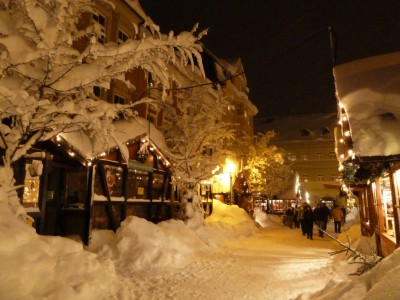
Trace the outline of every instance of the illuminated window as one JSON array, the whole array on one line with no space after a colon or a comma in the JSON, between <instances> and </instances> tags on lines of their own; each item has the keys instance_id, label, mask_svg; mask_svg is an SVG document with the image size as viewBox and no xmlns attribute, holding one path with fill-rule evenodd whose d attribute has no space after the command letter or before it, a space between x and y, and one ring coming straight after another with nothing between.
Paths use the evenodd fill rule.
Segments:
<instances>
[{"instance_id":1,"label":"illuminated window","mask_svg":"<svg viewBox=\"0 0 400 300\"><path fill-rule=\"evenodd\" d=\"M122 197L123 170L121 167L117 166L109 165L104 165L104 172L105 180L108 190L110 197ZM105 195L105 191L103 190L102 181L100 177L100 172L96 172L94 187L95 193L97 195Z\"/></svg>"},{"instance_id":2,"label":"illuminated window","mask_svg":"<svg viewBox=\"0 0 400 300\"><path fill-rule=\"evenodd\" d=\"M395 239L395 233L394 214L394 210L391 190L390 181L390 177L384 177L379 179L380 189L380 193L382 209L383 226L384 232Z\"/></svg>"},{"instance_id":3,"label":"illuminated window","mask_svg":"<svg viewBox=\"0 0 400 300\"><path fill-rule=\"evenodd\" d=\"M128 174L126 190L128 199L148 199L148 185L149 177L147 172L141 171L134 169L128 169Z\"/></svg>"},{"instance_id":4,"label":"illuminated window","mask_svg":"<svg viewBox=\"0 0 400 300\"><path fill-rule=\"evenodd\" d=\"M42 163L39 161L34 160L30 163L26 163L26 167L24 185L24 189L22 202L24 207L36 207L38 206L39 198L39 194L40 178L39 174L36 174L35 169L35 167Z\"/></svg>"}]
</instances>

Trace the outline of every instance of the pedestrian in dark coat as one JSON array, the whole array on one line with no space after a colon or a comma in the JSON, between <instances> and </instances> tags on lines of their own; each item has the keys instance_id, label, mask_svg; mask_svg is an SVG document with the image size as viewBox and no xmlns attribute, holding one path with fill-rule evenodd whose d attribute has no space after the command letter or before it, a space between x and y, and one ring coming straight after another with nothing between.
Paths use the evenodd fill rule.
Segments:
<instances>
[{"instance_id":1,"label":"pedestrian in dark coat","mask_svg":"<svg viewBox=\"0 0 400 300\"><path fill-rule=\"evenodd\" d=\"M307 236L307 238L313 240L313 225L315 221L314 213L312 210L310 205L307 205L304 212L303 219Z\"/></svg>"}]
</instances>

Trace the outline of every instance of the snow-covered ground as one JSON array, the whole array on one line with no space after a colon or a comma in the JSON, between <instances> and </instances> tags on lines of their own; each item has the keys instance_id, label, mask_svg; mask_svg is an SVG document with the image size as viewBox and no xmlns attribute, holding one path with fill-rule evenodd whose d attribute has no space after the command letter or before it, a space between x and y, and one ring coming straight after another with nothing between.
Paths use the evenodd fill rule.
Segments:
<instances>
[{"instance_id":1,"label":"snow-covered ground","mask_svg":"<svg viewBox=\"0 0 400 300\"><path fill-rule=\"evenodd\" d=\"M108 231L96 231L89 249L72 239L48 236L38 236L33 229L13 216L4 203L0 203L0 299L187 299L399 299L400 293L395 280L400 274L399 266L400 252L396 251L371 271L359 277L348 275L359 266L348 263L342 255L330 255L331 250L339 249L338 244L329 238L319 238L317 234L313 241L306 239L299 229L284 227L279 217L256 211L255 222L241 209L215 201L214 210L205 227L193 228L175 220L154 224L136 217L129 217L115 234ZM345 229L338 239L345 241L348 234L359 249L367 249L365 240L360 238L357 211L353 210L348 216ZM327 232L333 232L331 223Z\"/></svg>"}]
</instances>

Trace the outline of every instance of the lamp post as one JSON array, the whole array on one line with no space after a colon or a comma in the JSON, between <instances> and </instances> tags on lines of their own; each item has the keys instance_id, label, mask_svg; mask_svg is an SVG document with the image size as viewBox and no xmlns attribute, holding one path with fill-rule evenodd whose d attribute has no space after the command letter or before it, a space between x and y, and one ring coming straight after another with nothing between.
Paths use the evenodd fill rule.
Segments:
<instances>
[{"instance_id":1,"label":"lamp post","mask_svg":"<svg viewBox=\"0 0 400 300\"><path fill-rule=\"evenodd\" d=\"M230 176L230 205L234 204L233 203L233 174L236 168L236 165L232 162L231 162L226 165L226 169L228 172Z\"/></svg>"}]
</instances>

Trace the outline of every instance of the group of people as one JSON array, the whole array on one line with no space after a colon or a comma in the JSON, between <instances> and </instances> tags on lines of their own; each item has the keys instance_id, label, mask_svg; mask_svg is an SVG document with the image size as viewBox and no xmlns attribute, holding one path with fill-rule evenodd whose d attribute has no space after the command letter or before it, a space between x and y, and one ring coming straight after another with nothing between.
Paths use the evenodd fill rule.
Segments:
<instances>
[{"instance_id":1,"label":"group of people","mask_svg":"<svg viewBox=\"0 0 400 300\"><path fill-rule=\"evenodd\" d=\"M341 229L342 223L345 223L346 210L343 206L340 209L339 205L335 205L332 210L324 203L320 203L313 209L308 203L304 203L299 207L297 204L294 208L291 206L286 210L284 218L284 223L291 228L301 228L303 236L307 236L307 239L313 240L313 228L314 224L317 226L318 230L319 237L323 238L327 228L328 221L333 218L335 233L340 233Z\"/></svg>"}]
</instances>

